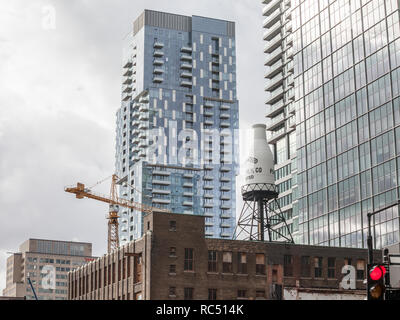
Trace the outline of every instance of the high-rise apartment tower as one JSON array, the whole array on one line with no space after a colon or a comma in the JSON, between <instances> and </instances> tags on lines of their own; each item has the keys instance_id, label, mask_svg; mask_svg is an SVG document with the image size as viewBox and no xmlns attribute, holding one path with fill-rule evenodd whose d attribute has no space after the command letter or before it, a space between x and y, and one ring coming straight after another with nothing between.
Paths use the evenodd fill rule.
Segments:
<instances>
[{"instance_id":1,"label":"high-rise apartment tower","mask_svg":"<svg viewBox=\"0 0 400 320\"><path fill-rule=\"evenodd\" d=\"M235 227L235 178L238 172L236 128L238 130L238 104L236 90L236 59L235 26L232 22L195 16L191 17L146 10L134 22L133 30L125 39L123 70L122 105L117 114L116 172L121 179L120 197L169 210L174 213L206 215L206 236L218 238L231 238ZM141 211L120 209L120 234L121 244L139 238L146 231Z\"/></svg>"}]
</instances>

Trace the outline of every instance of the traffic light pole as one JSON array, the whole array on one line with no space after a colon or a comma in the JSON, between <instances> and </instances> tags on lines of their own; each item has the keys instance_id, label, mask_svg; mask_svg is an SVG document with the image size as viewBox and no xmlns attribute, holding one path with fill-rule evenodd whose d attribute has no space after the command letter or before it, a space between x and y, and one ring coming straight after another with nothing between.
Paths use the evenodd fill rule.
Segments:
<instances>
[{"instance_id":1,"label":"traffic light pole","mask_svg":"<svg viewBox=\"0 0 400 320\"><path fill-rule=\"evenodd\" d=\"M370 213L367 214L368 222L368 234L367 238L368 256L368 271L369 273L371 267L372 267L374 262L373 251L373 240L371 222L373 216L379 213L398 205L400 205L400 200L397 201L397 202L390 205L374 212ZM367 295L369 298L369 289L370 285L369 280L369 275L367 278ZM388 279L387 276L386 279Z\"/></svg>"},{"instance_id":2,"label":"traffic light pole","mask_svg":"<svg viewBox=\"0 0 400 320\"><path fill-rule=\"evenodd\" d=\"M368 222L368 235L367 239L368 253L368 262L371 266L373 263L373 242L371 222L373 216L379 213L398 205L400 205L400 200L397 201L397 202L390 205L374 212L370 213L367 214Z\"/></svg>"}]
</instances>

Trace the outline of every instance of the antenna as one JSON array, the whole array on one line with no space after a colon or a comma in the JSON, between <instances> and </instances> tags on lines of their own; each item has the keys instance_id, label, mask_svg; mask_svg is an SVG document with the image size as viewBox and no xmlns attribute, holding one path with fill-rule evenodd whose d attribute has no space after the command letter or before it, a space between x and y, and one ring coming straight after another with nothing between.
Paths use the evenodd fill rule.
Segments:
<instances>
[{"instance_id":1,"label":"antenna","mask_svg":"<svg viewBox=\"0 0 400 320\"><path fill-rule=\"evenodd\" d=\"M279 193L278 187L275 185L274 164L274 159L266 138L266 126L262 124L253 125L254 138L250 148L250 153L246 162L245 169L245 184L242 186L241 191L244 202L241 214L238 221L234 235L234 240L263 241L267 241L272 242L276 239L282 238L286 242L294 243L290 230L277 200ZM287 235L283 234L279 231L282 227L286 229Z\"/></svg>"}]
</instances>

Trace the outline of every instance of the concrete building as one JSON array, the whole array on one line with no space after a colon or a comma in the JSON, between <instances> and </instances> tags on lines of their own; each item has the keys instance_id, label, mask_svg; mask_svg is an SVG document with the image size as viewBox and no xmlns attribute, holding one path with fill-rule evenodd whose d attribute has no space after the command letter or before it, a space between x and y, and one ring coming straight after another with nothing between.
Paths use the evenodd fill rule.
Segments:
<instances>
[{"instance_id":1,"label":"concrete building","mask_svg":"<svg viewBox=\"0 0 400 320\"><path fill-rule=\"evenodd\" d=\"M271 119L268 127L276 158L276 182L281 190L280 196L284 210L288 212L296 243L325 246L366 248L367 221L366 214L396 202L400 197L400 126L400 47L399 0L345 0L329 1L307 0L303 1L265 0L263 9L267 59L266 89L269 93L267 104L267 117ZM399 207L394 207L375 216L374 245L379 248L399 242Z\"/></svg>"},{"instance_id":2,"label":"concrete building","mask_svg":"<svg viewBox=\"0 0 400 320\"><path fill-rule=\"evenodd\" d=\"M116 172L121 179L120 197L183 214L203 215L207 217L206 235L210 237L231 238L234 230L236 209L235 198L235 178L238 171L237 157L238 149L234 131L238 128L238 105L236 89L236 51L234 22L195 16L191 17L146 10L133 23L133 30L125 38L123 70L122 103L117 113ZM143 235L143 218L141 212L120 208L120 243L124 244Z\"/></svg>"},{"instance_id":3,"label":"concrete building","mask_svg":"<svg viewBox=\"0 0 400 320\"><path fill-rule=\"evenodd\" d=\"M57 241L53 240L29 239L19 246L19 252L11 255L7 260L6 288L2 291L5 298L24 298L28 300L35 299L28 280L30 278L39 300L65 300L67 297L67 274L78 267L85 264L94 259L92 256L92 244L88 243Z\"/></svg>"},{"instance_id":4,"label":"concrete building","mask_svg":"<svg viewBox=\"0 0 400 320\"><path fill-rule=\"evenodd\" d=\"M205 238L205 219L201 216L153 213L144 218L145 232L142 238L124 245L120 249L87 264L70 273L68 277L69 299L84 300L154 300L215 299L219 300L244 299L289 299L310 297L314 298L361 299L365 297L365 283L367 250L359 249L310 246L276 243L237 241ZM354 275L352 289L348 289L345 272L342 275L344 265ZM381 261L381 252L377 251L375 255L377 261Z\"/></svg>"}]
</instances>

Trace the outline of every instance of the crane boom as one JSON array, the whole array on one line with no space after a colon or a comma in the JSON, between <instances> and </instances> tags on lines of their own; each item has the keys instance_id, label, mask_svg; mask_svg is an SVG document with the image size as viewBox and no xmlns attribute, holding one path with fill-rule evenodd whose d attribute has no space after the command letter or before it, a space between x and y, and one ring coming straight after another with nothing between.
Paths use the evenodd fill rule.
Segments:
<instances>
[{"instance_id":1,"label":"crane boom","mask_svg":"<svg viewBox=\"0 0 400 320\"><path fill-rule=\"evenodd\" d=\"M108 251L109 253L113 250L118 248L119 244L119 239L118 230L119 224L118 220L119 216L118 214L119 206L143 212L148 214L154 212L159 212L170 213L170 211L168 210L157 208L140 203L119 198L117 195L117 191L116 187L118 179L117 175L112 175L112 182L111 186L110 197L103 195L95 193L89 189L84 187L86 186L81 183L77 183L77 187L66 187L64 190L69 193L75 194L77 199L89 198L109 204L110 208L108 218Z\"/></svg>"}]
</instances>

